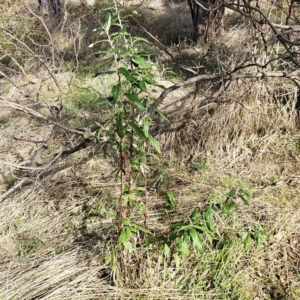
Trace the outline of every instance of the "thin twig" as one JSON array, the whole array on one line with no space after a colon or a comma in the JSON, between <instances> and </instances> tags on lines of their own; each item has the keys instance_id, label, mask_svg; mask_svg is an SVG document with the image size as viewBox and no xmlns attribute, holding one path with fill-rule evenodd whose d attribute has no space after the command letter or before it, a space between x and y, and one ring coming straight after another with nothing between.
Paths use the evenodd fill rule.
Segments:
<instances>
[{"instance_id":1,"label":"thin twig","mask_svg":"<svg viewBox=\"0 0 300 300\"><path fill-rule=\"evenodd\" d=\"M28 183L32 181L31 180L27 178L23 178L23 179L19 181L19 182L4 193L0 195L0 201L2 201L15 191L20 188L24 185L30 184Z\"/></svg>"},{"instance_id":2,"label":"thin twig","mask_svg":"<svg viewBox=\"0 0 300 300\"><path fill-rule=\"evenodd\" d=\"M200 75L190 78L187 80L173 85L163 91L154 103L150 106L150 111L156 108L160 104L161 104L168 94L182 87L186 86L202 81L212 81L221 80L226 81L230 80L231 81L248 78L251 79L261 79L269 77L272 78L281 78L279 77L287 78L291 80L300 80L298 76L292 73L288 74L285 72L259 72L255 73L249 73L233 74L227 75L229 74L215 74L205 75L207 74Z\"/></svg>"},{"instance_id":3,"label":"thin twig","mask_svg":"<svg viewBox=\"0 0 300 300\"><path fill-rule=\"evenodd\" d=\"M74 133L81 136L84 136L84 133L85 132L74 129L68 127L60 123L50 119L49 118L44 116L38 112L25 106L15 103L11 102L4 98L0 96L0 102L1 102L5 104L2 106L9 107L10 107L17 110L22 111L35 117L43 120L49 124L51 124L55 125L60 128L72 133Z\"/></svg>"}]
</instances>

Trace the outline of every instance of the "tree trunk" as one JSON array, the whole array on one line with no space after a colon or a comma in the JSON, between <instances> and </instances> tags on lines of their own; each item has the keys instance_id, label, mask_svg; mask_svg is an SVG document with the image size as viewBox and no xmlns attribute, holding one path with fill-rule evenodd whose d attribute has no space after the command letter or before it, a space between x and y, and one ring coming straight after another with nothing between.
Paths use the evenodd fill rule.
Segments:
<instances>
[{"instance_id":1,"label":"tree trunk","mask_svg":"<svg viewBox=\"0 0 300 300\"><path fill-rule=\"evenodd\" d=\"M61 9L61 5L60 0L39 0L39 8L43 15L55 15L59 13Z\"/></svg>"},{"instance_id":2,"label":"tree trunk","mask_svg":"<svg viewBox=\"0 0 300 300\"><path fill-rule=\"evenodd\" d=\"M221 1L213 0L197 0L199 1L192 0L188 0L191 12L193 23L194 28L193 41L198 42L200 38L204 38L205 42L207 42L212 32L217 32L222 35L223 28L224 10L224 6ZM197 4L198 1L201 5Z\"/></svg>"}]
</instances>

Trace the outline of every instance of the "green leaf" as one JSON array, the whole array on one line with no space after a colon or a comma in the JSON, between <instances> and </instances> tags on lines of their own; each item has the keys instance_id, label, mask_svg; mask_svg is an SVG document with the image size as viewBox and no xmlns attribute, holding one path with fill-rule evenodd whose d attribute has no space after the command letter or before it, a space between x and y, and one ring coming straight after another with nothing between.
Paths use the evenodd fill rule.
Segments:
<instances>
[{"instance_id":1,"label":"green leaf","mask_svg":"<svg viewBox=\"0 0 300 300\"><path fill-rule=\"evenodd\" d=\"M227 193L225 195L227 199L228 200L234 197L236 193L236 189L234 188Z\"/></svg>"},{"instance_id":2,"label":"green leaf","mask_svg":"<svg viewBox=\"0 0 300 300\"><path fill-rule=\"evenodd\" d=\"M220 206L222 213L227 215L228 217L232 214L236 207L236 205L232 202L228 204L222 201L220 204Z\"/></svg>"},{"instance_id":3,"label":"green leaf","mask_svg":"<svg viewBox=\"0 0 300 300\"><path fill-rule=\"evenodd\" d=\"M142 91L147 91L147 89L146 82L143 80L142 79L139 83L139 86Z\"/></svg>"},{"instance_id":4,"label":"green leaf","mask_svg":"<svg viewBox=\"0 0 300 300\"><path fill-rule=\"evenodd\" d=\"M143 120L143 131L146 138L150 137L149 136L149 122L150 118L149 117L145 117Z\"/></svg>"},{"instance_id":5,"label":"green leaf","mask_svg":"<svg viewBox=\"0 0 300 300\"><path fill-rule=\"evenodd\" d=\"M113 58L111 59L110 59L97 67L97 70L94 76L94 77L104 74L112 74L116 72L114 71L102 71L102 69L106 68L104 67L109 67L113 64L114 60Z\"/></svg>"},{"instance_id":6,"label":"green leaf","mask_svg":"<svg viewBox=\"0 0 300 300\"><path fill-rule=\"evenodd\" d=\"M107 98L99 98L95 103L95 105L101 105L105 104L110 100Z\"/></svg>"},{"instance_id":7,"label":"green leaf","mask_svg":"<svg viewBox=\"0 0 300 300\"><path fill-rule=\"evenodd\" d=\"M162 85L156 84L154 80L151 84L155 85L155 86L160 88L164 90L166 90L166 87ZM150 82L149 81L149 83L150 83Z\"/></svg>"},{"instance_id":8,"label":"green leaf","mask_svg":"<svg viewBox=\"0 0 300 300\"><path fill-rule=\"evenodd\" d=\"M149 136L148 138L151 143L154 147L158 153L161 153L161 151L159 143L155 138L149 135Z\"/></svg>"},{"instance_id":9,"label":"green leaf","mask_svg":"<svg viewBox=\"0 0 300 300\"><path fill-rule=\"evenodd\" d=\"M244 247L245 248L246 248L251 238L251 232L247 232L246 236L243 241Z\"/></svg>"},{"instance_id":10,"label":"green leaf","mask_svg":"<svg viewBox=\"0 0 300 300\"><path fill-rule=\"evenodd\" d=\"M236 204L232 202L228 205L229 211L229 217L231 215L236 208Z\"/></svg>"},{"instance_id":11,"label":"green leaf","mask_svg":"<svg viewBox=\"0 0 300 300\"><path fill-rule=\"evenodd\" d=\"M182 222L178 222L171 224L171 229L172 231L182 227L186 225L186 223L181 221Z\"/></svg>"},{"instance_id":12,"label":"green leaf","mask_svg":"<svg viewBox=\"0 0 300 300\"><path fill-rule=\"evenodd\" d=\"M172 191L171 190L167 190L167 194L169 201L172 206L176 206L176 200L174 195Z\"/></svg>"},{"instance_id":13,"label":"green leaf","mask_svg":"<svg viewBox=\"0 0 300 300\"><path fill-rule=\"evenodd\" d=\"M147 69L148 67L148 65L144 58L138 55L134 55L132 58L132 61L137 64L139 68L143 69Z\"/></svg>"},{"instance_id":14,"label":"green leaf","mask_svg":"<svg viewBox=\"0 0 300 300\"><path fill-rule=\"evenodd\" d=\"M211 233L209 229L203 226L193 225L193 229L194 228L201 231L201 232L210 233Z\"/></svg>"},{"instance_id":15,"label":"green leaf","mask_svg":"<svg viewBox=\"0 0 300 300\"><path fill-rule=\"evenodd\" d=\"M131 73L127 68L122 67L118 69L118 72L126 77L126 79L130 81L131 82L135 82L135 80Z\"/></svg>"},{"instance_id":16,"label":"green leaf","mask_svg":"<svg viewBox=\"0 0 300 300\"><path fill-rule=\"evenodd\" d=\"M141 231L148 234L152 234L149 230L144 227L134 223L132 225L137 229L140 231Z\"/></svg>"},{"instance_id":17,"label":"green leaf","mask_svg":"<svg viewBox=\"0 0 300 300\"><path fill-rule=\"evenodd\" d=\"M126 227L124 228L126 233L126 238L129 239L136 231L134 228L130 227Z\"/></svg>"},{"instance_id":18,"label":"green leaf","mask_svg":"<svg viewBox=\"0 0 300 300\"><path fill-rule=\"evenodd\" d=\"M207 239L211 246L213 244L213 240L211 235L209 233L205 232L205 234L207 238Z\"/></svg>"},{"instance_id":19,"label":"green leaf","mask_svg":"<svg viewBox=\"0 0 300 300\"><path fill-rule=\"evenodd\" d=\"M127 33L125 28L124 28L125 30L122 30L118 32L113 33L109 36L113 37L114 41L115 40L122 36L127 36L130 34L128 33ZM129 53L131 53L130 51Z\"/></svg>"},{"instance_id":20,"label":"green leaf","mask_svg":"<svg viewBox=\"0 0 300 300\"><path fill-rule=\"evenodd\" d=\"M145 139L146 139L146 137L143 131L136 123L130 122L128 124L135 132L140 138Z\"/></svg>"},{"instance_id":21,"label":"green leaf","mask_svg":"<svg viewBox=\"0 0 300 300\"><path fill-rule=\"evenodd\" d=\"M120 234L118 240L118 246L121 247L127 239L126 231L123 229Z\"/></svg>"},{"instance_id":22,"label":"green leaf","mask_svg":"<svg viewBox=\"0 0 300 300\"><path fill-rule=\"evenodd\" d=\"M130 50L120 51L119 47L115 52L119 55L120 58L126 57L131 54L131 51Z\"/></svg>"},{"instance_id":23,"label":"green leaf","mask_svg":"<svg viewBox=\"0 0 300 300\"><path fill-rule=\"evenodd\" d=\"M121 139L125 136L126 132L125 134L125 129L123 125L123 118L121 113L120 113L119 114L118 113L116 117L117 133L118 135Z\"/></svg>"},{"instance_id":24,"label":"green leaf","mask_svg":"<svg viewBox=\"0 0 300 300\"><path fill-rule=\"evenodd\" d=\"M228 209L227 204L223 201L220 202L220 207L223 214L227 214L228 213Z\"/></svg>"},{"instance_id":25,"label":"green leaf","mask_svg":"<svg viewBox=\"0 0 300 300\"><path fill-rule=\"evenodd\" d=\"M178 253L175 253L174 257L175 261L176 268L178 269L180 266L180 261L181 261L179 256Z\"/></svg>"},{"instance_id":26,"label":"green leaf","mask_svg":"<svg viewBox=\"0 0 300 300\"><path fill-rule=\"evenodd\" d=\"M109 6L105 8L100 9L103 11L112 10L114 9L114 6Z\"/></svg>"},{"instance_id":27,"label":"green leaf","mask_svg":"<svg viewBox=\"0 0 300 300\"><path fill-rule=\"evenodd\" d=\"M197 216L199 215L200 209L201 208L198 207L194 208L194 209L190 216L190 219L194 221Z\"/></svg>"},{"instance_id":28,"label":"green leaf","mask_svg":"<svg viewBox=\"0 0 300 300\"><path fill-rule=\"evenodd\" d=\"M143 175L147 174L145 173L148 172L149 174L150 170L149 166L143 163L140 164L140 169Z\"/></svg>"},{"instance_id":29,"label":"green leaf","mask_svg":"<svg viewBox=\"0 0 300 300\"><path fill-rule=\"evenodd\" d=\"M103 229L105 230L103 230L105 234L108 234L110 231L115 229L115 225L111 225L105 228Z\"/></svg>"},{"instance_id":30,"label":"green leaf","mask_svg":"<svg viewBox=\"0 0 300 300\"><path fill-rule=\"evenodd\" d=\"M242 200L244 204L249 206L250 205L248 201L244 196L244 195L239 194L240 199Z\"/></svg>"},{"instance_id":31,"label":"green leaf","mask_svg":"<svg viewBox=\"0 0 300 300\"><path fill-rule=\"evenodd\" d=\"M184 225L177 229L176 232L185 231L194 227L193 224L188 224L184 223Z\"/></svg>"},{"instance_id":32,"label":"green leaf","mask_svg":"<svg viewBox=\"0 0 300 300\"><path fill-rule=\"evenodd\" d=\"M184 257L189 253L189 249L188 244L184 239L180 239L178 243L178 249L180 252L182 256L183 257Z\"/></svg>"},{"instance_id":33,"label":"green leaf","mask_svg":"<svg viewBox=\"0 0 300 300\"><path fill-rule=\"evenodd\" d=\"M147 43L151 43L146 39L141 37L139 37L133 36L135 37L132 37L133 42L138 41L142 41Z\"/></svg>"},{"instance_id":34,"label":"green leaf","mask_svg":"<svg viewBox=\"0 0 300 300\"><path fill-rule=\"evenodd\" d=\"M249 192L244 189L240 188L239 191L239 192L247 197L251 197L250 196Z\"/></svg>"},{"instance_id":35,"label":"green leaf","mask_svg":"<svg viewBox=\"0 0 300 300\"><path fill-rule=\"evenodd\" d=\"M165 257L169 257L170 256L170 252L171 252L170 248L165 242L164 247L164 253Z\"/></svg>"},{"instance_id":36,"label":"green leaf","mask_svg":"<svg viewBox=\"0 0 300 300\"><path fill-rule=\"evenodd\" d=\"M170 122L170 121L166 115L160 110L157 108L155 108L155 110L165 121Z\"/></svg>"},{"instance_id":37,"label":"green leaf","mask_svg":"<svg viewBox=\"0 0 300 300\"><path fill-rule=\"evenodd\" d=\"M210 206L205 213L203 217L204 217L204 221L207 228L211 231L215 231L215 228L212 221L213 214L213 210L211 206Z\"/></svg>"},{"instance_id":38,"label":"green leaf","mask_svg":"<svg viewBox=\"0 0 300 300\"><path fill-rule=\"evenodd\" d=\"M135 199L135 195L133 194L126 194L122 196L124 201L124 204L127 205L127 204L130 200Z\"/></svg>"},{"instance_id":39,"label":"green leaf","mask_svg":"<svg viewBox=\"0 0 300 300\"><path fill-rule=\"evenodd\" d=\"M197 249L201 249L202 246L201 239L198 232L193 228L189 230L189 234L190 234L192 240L193 246L199 248Z\"/></svg>"},{"instance_id":40,"label":"green leaf","mask_svg":"<svg viewBox=\"0 0 300 300\"><path fill-rule=\"evenodd\" d=\"M119 82L117 85L113 86L112 90L112 94L114 102L115 104L119 98L121 89L121 85Z\"/></svg>"},{"instance_id":41,"label":"green leaf","mask_svg":"<svg viewBox=\"0 0 300 300\"><path fill-rule=\"evenodd\" d=\"M128 98L130 102L134 103L137 108L142 110L146 109L145 108L142 103L137 96L131 93L127 93L125 94L127 98Z\"/></svg>"}]
</instances>

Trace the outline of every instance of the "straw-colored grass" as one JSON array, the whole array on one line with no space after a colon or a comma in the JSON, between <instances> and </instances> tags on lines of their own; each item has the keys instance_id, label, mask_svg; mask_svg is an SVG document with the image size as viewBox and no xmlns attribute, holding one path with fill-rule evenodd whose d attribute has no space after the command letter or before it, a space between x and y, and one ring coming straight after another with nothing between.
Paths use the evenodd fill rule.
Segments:
<instances>
[{"instance_id":1,"label":"straw-colored grass","mask_svg":"<svg viewBox=\"0 0 300 300\"><path fill-rule=\"evenodd\" d=\"M188 86L168 95L160 107L170 119L170 123L157 120L155 134L163 149L162 162L170 179L163 187L160 194L155 194L153 186L156 177L149 179L148 206L148 226L159 242L174 221L186 221L196 206L204 213L209 206L214 207L213 221L216 231L211 244L204 238L201 250L192 249L177 267L173 256L169 259L165 258L159 243L140 245L138 239L136 251L123 253L126 267L119 264L112 270L108 255L118 239L115 230L107 231L108 227L116 223L119 182L114 178L118 161L112 157L104 157L100 144L88 147L57 162L46 175L23 187L0 202L0 299L44 300L49 299L247 299L300 299L300 204L299 131L295 125L295 106L297 91L293 83L282 79L266 78L262 80L247 79L231 82L228 86L221 82L203 83L195 97L195 106L193 111L194 86ZM53 73L60 83L59 92L51 76L44 70L33 72L30 64L23 66L30 79L21 74L9 73L10 78L30 96L38 94L43 105L33 103L8 82L0 78L1 94L8 99L51 115L45 104L55 105L58 95L62 97L65 108L63 117L66 125L83 128L107 114L93 104L96 98L108 95L115 78L107 74L96 78L89 74L98 63L102 63L103 57L93 56L90 49L81 48L78 61L66 59L58 55L59 68ZM252 42L251 34L247 35L250 24L233 14L226 14L226 23L229 27L222 38L214 37L210 45L191 46L188 33L192 26L183 22L189 14L185 1L145 1L139 9L143 20L143 9L153 18L153 23L145 19L144 26L162 40L175 57L180 57L188 67L197 61L205 67L200 72L221 72L232 69L244 59ZM3 175L0 179L0 195L23 176L23 172L9 172L11 164L18 164L27 159L37 148L38 144L14 140L13 136L42 140L50 134L51 126L23 113L0 107L0 168ZM237 208L230 217L224 215L218 205L232 188L247 190L249 206L235 198ZM162 77L171 69L179 73L177 68L165 54L157 52L156 63L158 81L167 86L172 84ZM90 6L80 6L67 0L70 25L80 9L88 16L93 11ZM166 190L173 190L178 205L165 214ZM61 134L48 151L56 150L69 139L71 135ZM65 34L65 44L57 49L60 54L69 52L67 35L62 29L56 39ZM294 70L292 64L280 59L277 68L288 72ZM133 208L132 217L134 222L142 224L142 212ZM82 27L83 44L87 45L94 37L85 37L88 27ZM177 35L187 37L177 46L172 44ZM252 58L267 59L259 48ZM267 44L282 51L271 36ZM189 75L183 71L172 81L177 81ZM154 97L161 92L158 88L149 91ZM254 72L256 67L249 67L245 72ZM175 21L175 27L171 27L171 20ZM252 237L246 243L247 234Z\"/></svg>"}]
</instances>

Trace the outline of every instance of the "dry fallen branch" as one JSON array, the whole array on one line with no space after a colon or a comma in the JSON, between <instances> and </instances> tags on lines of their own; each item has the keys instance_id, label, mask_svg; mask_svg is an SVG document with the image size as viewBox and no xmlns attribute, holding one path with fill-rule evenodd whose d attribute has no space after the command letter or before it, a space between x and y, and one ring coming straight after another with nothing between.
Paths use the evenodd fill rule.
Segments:
<instances>
[{"instance_id":1,"label":"dry fallen branch","mask_svg":"<svg viewBox=\"0 0 300 300\"><path fill-rule=\"evenodd\" d=\"M23 186L28 185L31 181L31 180L27 178L24 178L22 179L16 184L4 193L0 195L0 201L2 201L6 198L11 194L22 187Z\"/></svg>"},{"instance_id":2,"label":"dry fallen branch","mask_svg":"<svg viewBox=\"0 0 300 300\"><path fill-rule=\"evenodd\" d=\"M256 72L258 73L252 73L232 74L228 75L226 74L213 74L209 75L205 74L196 76L188 79L188 80L175 84L164 90L152 106L151 109L155 109L159 104L161 104L168 94L182 87L194 84L194 83L204 81L213 81L222 80L223 82L236 80L243 79L254 79L275 78L287 78L293 81L300 81L298 74L292 73L288 74L285 72Z\"/></svg>"},{"instance_id":3,"label":"dry fallen branch","mask_svg":"<svg viewBox=\"0 0 300 300\"><path fill-rule=\"evenodd\" d=\"M73 147L63 147L62 149L55 153L46 157L45 162L46 165L40 166L39 167L25 166L22 163L18 165L4 162L0 163L7 165L16 169L27 171L27 173L24 178L23 178L12 187L4 193L0 195L0 200L3 200L13 193L17 190L21 189L22 187L31 183L36 182L36 178L40 178L42 176L46 176L49 172L51 166L60 158L74 153L88 147L94 141L89 139L83 139L78 144ZM27 160L26 163L30 162L30 160Z\"/></svg>"},{"instance_id":4,"label":"dry fallen branch","mask_svg":"<svg viewBox=\"0 0 300 300\"><path fill-rule=\"evenodd\" d=\"M9 107L23 112L43 120L49 124L55 125L56 126L71 133L78 134L76 135L84 136L84 133L85 132L74 129L68 127L60 123L50 119L51 118L46 117L35 110L29 108L25 106L15 103L11 102L4 98L0 96L0 102L2 103L1 106L5 107Z\"/></svg>"}]
</instances>

